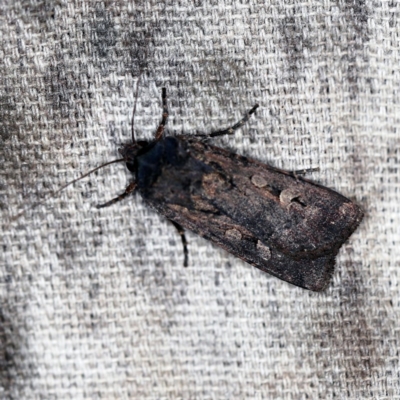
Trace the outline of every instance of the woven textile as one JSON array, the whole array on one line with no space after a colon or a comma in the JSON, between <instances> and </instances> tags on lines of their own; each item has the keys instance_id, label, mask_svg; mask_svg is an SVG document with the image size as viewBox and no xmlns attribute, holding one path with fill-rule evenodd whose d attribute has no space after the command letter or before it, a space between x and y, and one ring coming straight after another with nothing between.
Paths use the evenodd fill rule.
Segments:
<instances>
[{"instance_id":1,"label":"woven textile","mask_svg":"<svg viewBox=\"0 0 400 400\"><path fill-rule=\"evenodd\" d=\"M246 0L166 1L1 0L0 9L0 399L361 399L399 399L400 263L400 4L392 1L320 1ZM306 176L355 200L365 211L364 221L339 252L333 281L325 292L315 293L297 288L260 271L189 232L189 267L184 270L181 239L172 225L135 195L111 207L98 210L94 206L121 194L131 178L124 165L114 163L40 204L48 194L96 166L119 157L118 148L130 139L131 119L139 73L140 78L134 126L137 138L151 139L161 118L161 87L168 88L169 133L205 133L230 126L257 102L261 105L255 116L233 136L216 139L212 143L287 170L320 168ZM16 221L10 219L23 211Z\"/></svg>"}]
</instances>

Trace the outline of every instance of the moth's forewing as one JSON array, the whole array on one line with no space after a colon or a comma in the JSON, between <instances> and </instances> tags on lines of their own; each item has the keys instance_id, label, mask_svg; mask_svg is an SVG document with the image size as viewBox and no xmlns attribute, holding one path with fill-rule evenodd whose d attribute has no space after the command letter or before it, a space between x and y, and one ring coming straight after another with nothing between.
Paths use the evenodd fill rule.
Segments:
<instances>
[{"instance_id":1,"label":"moth's forewing","mask_svg":"<svg viewBox=\"0 0 400 400\"><path fill-rule=\"evenodd\" d=\"M295 285L316 291L324 289L329 282L338 250L356 228L363 216L361 209L353 202L334 191L248 158L243 157L193 138L183 137L165 137L138 161L139 191L145 199L162 214L186 228L212 241L236 256L259 268ZM149 168L153 171L151 180L139 178L149 176Z\"/></svg>"}]
</instances>

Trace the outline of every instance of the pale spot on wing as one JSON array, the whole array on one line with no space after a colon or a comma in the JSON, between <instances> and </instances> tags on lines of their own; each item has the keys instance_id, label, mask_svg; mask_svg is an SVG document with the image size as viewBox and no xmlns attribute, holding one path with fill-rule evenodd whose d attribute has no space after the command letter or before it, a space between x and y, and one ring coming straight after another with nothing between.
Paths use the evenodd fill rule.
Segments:
<instances>
[{"instance_id":1,"label":"pale spot on wing","mask_svg":"<svg viewBox=\"0 0 400 400\"><path fill-rule=\"evenodd\" d=\"M264 244L260 241L258 241L256 246L258 251L260 255L263 259L267 260L271 258L271 252L269 247Z\"/></svg>"},{"instance_id":2,"label":"pale spot on wing","mask_svg":"<svg viewBox=\"0 0 400 400\"><path fill-rule=\"evenodd\" d=\"M225 235L228 239L233 240L241 240L242 236L241 232L238 230L234 228L225 231Z\"/></svg>"}]
</instances>

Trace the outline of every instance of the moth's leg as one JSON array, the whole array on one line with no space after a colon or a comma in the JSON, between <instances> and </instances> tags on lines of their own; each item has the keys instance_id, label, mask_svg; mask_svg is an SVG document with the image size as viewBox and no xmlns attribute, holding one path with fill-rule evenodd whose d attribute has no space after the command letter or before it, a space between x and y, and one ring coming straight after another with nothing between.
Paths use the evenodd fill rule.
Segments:
<instances>
[{"instance_id":1,"label":"moth's leg","mask_svg":"<svg viewBox=\"0 0 400 400\"><path fill-rule=\"evenodd\" d=\"M95 207L99 208L102 208L110 206L122 200L130 194L134 192L136 188L137 185L136 182L131 182L127 187L125 190L126 191L117 197L103 204L98 205Z\"/></svg>"},{"instance_id":2,"label":"moth's leg","mask_svg":"<svg viewBox=\"0 0 400 400\"><path fill-rule=\"evenodd\" d=\"M157 129L155 136L155 141L156 141L160 140L163 134L165 125L166 125L168 116L167 96L166 95L166 88L162 88L162 99L163 109L162 120L160 124Z\"/></svg>"},{"instance_id":3,"label":"moth's leg","mask_svg":"<svg viewBox=\"0 0 400 400\"><path fill-rule=\"evenodd\" d=\"M171 220L169 221L174 225L181 237L184 251L184 267L187 267L188 265L188 255L187 242L184 229L182 226L175 222Z\"/></svg>"},{"instance_id":4,"label":"moth's leg","mask_svg":"<svg viewBox=\"0 0 400 400\"><path fill-rule=\"evenodd\" d=\"M232 134L239 128L245 124L249 119L250 117L256 110L259 106L258 104L255 104L251 110L238 122L231 127L224 130L213 132L209 134L197 134L193 136L208 137L213 137Z\"/></svg>"},{"instance_id":5,"label":"moth's leg","mask_svg":"<svg viewBox=\"0 0 400 400\"><path fill-rule=\"evenodd\" d=\"M315 168L311 168L299 170L290 171L294 178L298 179L299 177L308 173L319 171L319 168L317 167Z\"/></svg>"}]
</instances>

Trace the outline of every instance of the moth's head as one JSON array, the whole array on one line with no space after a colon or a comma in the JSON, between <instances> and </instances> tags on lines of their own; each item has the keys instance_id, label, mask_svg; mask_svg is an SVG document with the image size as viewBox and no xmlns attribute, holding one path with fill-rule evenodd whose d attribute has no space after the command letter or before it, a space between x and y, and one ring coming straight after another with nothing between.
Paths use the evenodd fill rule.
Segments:
<instances>
[{"instance_id":1,"label":"moth's head","mask_svg":"<svg viewBox=\"0 0 400 400\"><path fill-rule=\"evenodd\" d=\"M135 141L137 142L127 144L123 147L118 150L121 155L124 159L126 163L127 167L131 172L135 172L137 167L137 157L148 149L150 142L146 141Z\"/></svg>"}]
</instances>

